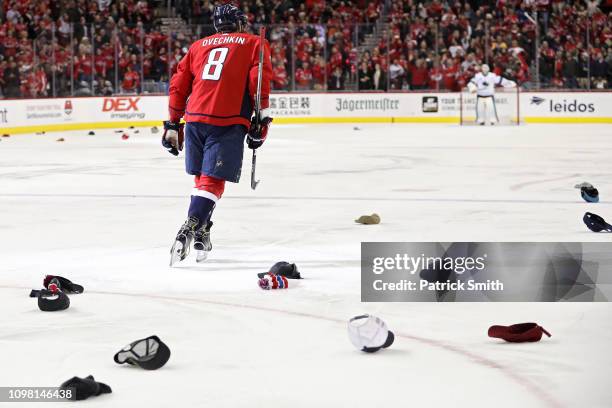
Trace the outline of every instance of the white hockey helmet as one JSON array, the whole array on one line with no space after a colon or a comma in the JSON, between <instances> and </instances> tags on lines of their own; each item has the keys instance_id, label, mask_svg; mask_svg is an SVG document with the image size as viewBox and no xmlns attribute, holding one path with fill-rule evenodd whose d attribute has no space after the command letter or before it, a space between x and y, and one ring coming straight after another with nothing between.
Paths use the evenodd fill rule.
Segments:
<instances>
[{"instance_id":1,"label":"white hockey helmet","mask_svg":"<svg viewBox=\"0 0 612 408\"><path fill-rule=\"evenodd\" d=\"M481 68L481 72L485 75L489 73L490 71L490 66L489 68L488 64L482 64Z\"/></svg>"}]
</instances>

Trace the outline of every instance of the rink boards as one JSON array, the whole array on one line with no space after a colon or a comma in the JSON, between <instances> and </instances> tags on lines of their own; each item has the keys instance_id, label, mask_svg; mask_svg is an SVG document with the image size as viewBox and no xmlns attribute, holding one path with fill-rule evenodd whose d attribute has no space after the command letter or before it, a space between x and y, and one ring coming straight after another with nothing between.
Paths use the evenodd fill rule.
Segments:
<instances>
[{"instance_id":1,"label":"rink boards","mask_svg":"<svg viewBox=\"0 0 612 408\"><path fill-rule=\"evenodd\" d=\"M461 93L276 93L271 96L270 105L275 123L285 124L300 123L459 123L461 107ZM122 96L118 97L91 97L51 98L27 100L0 100L0 131L4 134L26 133L48 131L127 127L132 126L159 126L167 116L167 96ZM518 108L522 123L612 123L612 92L521 92ZM516 104L516 100L508 99L500 95L498 103L502 109L504 103Z\"/></svg>"}]
</instances>

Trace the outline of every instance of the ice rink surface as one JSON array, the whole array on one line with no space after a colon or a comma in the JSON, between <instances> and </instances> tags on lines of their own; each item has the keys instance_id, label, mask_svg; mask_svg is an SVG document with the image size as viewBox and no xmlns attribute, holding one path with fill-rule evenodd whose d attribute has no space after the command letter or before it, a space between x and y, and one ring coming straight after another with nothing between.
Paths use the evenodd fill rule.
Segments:
<instances>
[{"instance_id":1,"label":"ice rink surface","mask_svg":"<svg viewBox=\"0 0 612 408\"><path fill-rule=\"evenodd\" d=\"M490 128L443 125L344 125L274 126L258 157L258 174L262 181L256 191L249 190L250 150L245 155L242 183L229 185L213 216L213 251L208 262L198 265L191 258L172 270L168 265L170 244L185 218L192 181L183 171L183 161L168 155L148 128L130 132L128 141L110 129L88 136L87 131L14 136L0 140L0 349L2 386L57 386L69 377L92 375L111 386L114 394L93 398L77 405L122 407L374 407L612 407L612 352L612 305L605 303L360 303L360 242L365 241L606 241L612 236L590 233L580 219L588 209L612 219L612 127L603 125L535 125ZM371 355L355 351L346 334L346 320L365 311L382 317L397 335L393 348ZM113 363L113 354L126 344L154 333L161 337L173 351L165 368L149 372ZM59 313L42 313L28 296L30 288L40 288L45 274L63 275L85 286L85 294L71 296L71 308ZM489 325L525 322L537 321L554 336L532 344L508 344L486 337ZM281 260L296 262L305 279L284 291L261 291L255 275ZM602 203L587 205L572 186L584 180L593 183L600 191ZM353 222L360 214L380 213L382 224L364 227Z\"/></svg>"}]
</instances>

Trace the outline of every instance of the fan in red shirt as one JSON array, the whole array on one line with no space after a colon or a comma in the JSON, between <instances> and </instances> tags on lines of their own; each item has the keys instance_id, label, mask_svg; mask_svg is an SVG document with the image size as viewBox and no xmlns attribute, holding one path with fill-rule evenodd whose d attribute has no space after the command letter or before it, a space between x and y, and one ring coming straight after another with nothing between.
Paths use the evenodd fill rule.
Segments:
<instances>
[{"instance_id":1,"label":"fan in red shirt","mask_svg":"<svg viewBox=\"0 0 612 408\"><path fill-rule=\"evenodd\" d=\"M312 89L313 73L308 62L303 62L302 67L297 69L295 75L295 79L297 84L297 88L301 90L308 90Z\"/></svg>"},{"instance_id":2,"label":"fan in red shirt","mask_svg":"<svg viewBox=\"0 0 612 408\"><path fill-rule=\"evenodd\" d=\"M33 98L42 97L47 95L47 87L48 83L47 76L45 72L43 67L39 65L39 66L27 74L22 82L22 96Z\"/></svg>"},{"instance_id":3,"label":"fan in red shirt","mask_svg":"<svg viewBox=\"0 0 612 408\"><path fill-rule=\"evenodd\" d=\"M128 65L123 77L122 86L124 92L128 93L132 93L137 92L140 80L140 74L132 69L132 65Z\"/></svg>"},{"instance_id":4,"label":"fan in red shirt","mask_svg":"<svg viewBox=\"0 0 612 408\"><path fill-rule=\"evenodd\" d=\"M334 45L332 48L331 53L329 64L330 70L332 71L336 69L337 68L343 68L343 57L337 46Z\"/></svg>"},{"instance_id":5,"label":"fan in red shirt","mask_svg":"<svg viewBox=\"0 0 612 408\"><path fill-rule=\"evenodd\" d=\"M92 75L93 69L91 56L82 53L77 57L78 63L79 80L83 81L89 81L92 79ZM74 65L77 66L77 64Z\"/></svg>"},{"instance_id":6,"label":"fan in red shirt","mask_svg":"<svg viewBox=\"0 0 612 408\"><path fill-rule=\"evenodd\" d=\"M426 89L427 87L428 71L425 62L421 59L417 59L415 65L411 67L411 74L412 78L411 81L412 89L418 90L419 89Z\"/></svg>"},{"instance_id":7,"label":"fan in red shirt","mask_svg":"<svg viewBox=\"0 0 612 408\"><path fill-rule=\"evenodd\" d=\"M454 64L452 59L448 59L444 61L442 73L443 75L443 84L445 89L455 91L453 90L457 90L457 83L458 65Z\"/></svg>"},{"instance_id":8,"label":"fan in red shirt","mask_svg":"<svg viewBox=\"0 0 612 408\"><path fill-rule=\"evenodd\" d=\"M314 82L314 90L323 90L325 86L326 81L325 76L326 78L326 67L325 62L322 57L317 57L314 64L312 68L312 74Z\"/></svg>"},{"instance_id":9,"label":"fan in red shirt","mask_svg":"<svg viewBox=\"0 0 612 408\"><path fill-rule=\"evenodd\" d=\"M33 72L28 72L22 80L20 85L21 95L27 98L36 98L36 80L35 76Z\"/></svg>"},{"instance_id":10,"label":"fan in red shirt","mask_svg":"<svg viewBox=\"0 0 612 408\"><path fill-rule=\"evenodd\" d=\"M296 54L298 59L303 60L305 55L309 55L312 51L313 45L313 40L309 37L308 33L304 33L297 43L296 48Z\"/></svg>"},{"instance_id":11,"label":"fan in red shirt","mask_svg":"<svg viewBox=\"0 0 612 408\"><path fill-rule=\"evenodd\" d=\"M163 146L176 156L183 146L183 125L179 123L182 116L186 122L185 128L185 160L187 173L195 176L195 187L192 192L188 218L180 229L171 250L171 264L186 259L193 240L198 262L205 260L212 247L210 240L211 218L214 209L224 190L226 181L239 182L241 172L245 135L249 149L258 149L264 142L272 119L269 115L269 98L272 76L272 69L269 45L257 36L245 33L247 19L244 12L230 3L214 7L213 20L217 34L195 41L178 64L176 72L171 78L169 92L169 121L164 122ZM257 90L260 54L263 48L260 118L252 118Z\"/></svg>"},{"instance_id":12,"label":"fan in red shirt","mask_svg":"<svg viewBox=\"0 0 612 408\"><path fill-rule=\"evenodd\" d=\"M428 73L429 79L429 89L433 89L438 90L440 89L440 82L443 78L442 71L439 66L438 60L434 60L432 68L430 69Z\"/></svg>"},{"instance_id":13,"label":"fan in red shirt","mask_svg":"<svg viewBox=\"0 0 612 408\"><path fill-rule=\"evenodd\" d=\"M286 90L288 83L288 77L286 69L284 63L281 61L276 61L274 68L274 74L272 84L274 89Z\"/></svg>"},{"instance_id":14,"label":"fan in red shirt","mask_svg":"<svg viewBox=\"0 0 612 408\"><path fill-rule=\"evenodd\" d=\"M18 42L16 38L14 38L14 32L11 30L8 31L8 36L5 40L3 45L4 47L4 53L5 57L14 56L15 56L17 52Z\"/></svg>"},{"instance_id":15,"label":"fan in red shirt","mask_svg":"<svg viewBox=\"0 0 612 408\"><path fill-rule=\"evenodd\" d=\"M107 68L105 56L104 56L101 48L97 48L99 49L96 49L96 53L94 61L95 71L97 75L103 78L106 77L106 68Z\"/></svg>"}]
</instances>

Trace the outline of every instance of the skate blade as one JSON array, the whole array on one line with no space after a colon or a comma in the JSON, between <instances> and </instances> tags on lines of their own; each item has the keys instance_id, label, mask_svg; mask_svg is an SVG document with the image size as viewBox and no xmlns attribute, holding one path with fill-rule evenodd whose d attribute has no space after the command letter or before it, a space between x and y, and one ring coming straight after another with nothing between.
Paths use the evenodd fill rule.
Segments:
<instances>
[{"instance_id":1,"label":"skate blade","mask_svg":"<svg viewBox=\"0 0 612 408\"><path fill-rule=\"evenodd\" d=\"M196 262L199 263L204 262L208 257L209 251L199 250L197 250L196 253Z\"/></svg>"},{"instance_id":2,"label":"skate blade","mask_svg":"<svg viewBox=\"0 0 612 408\"><path fill-rule=\"evenodd\" d=\"M179 241L175 241L175 242L172 247L171 252L170 264L168 265L171 267L176 263L181 261L185 258L182 255L183 248L183 244Z\"/></svg>"}]
</instances>

